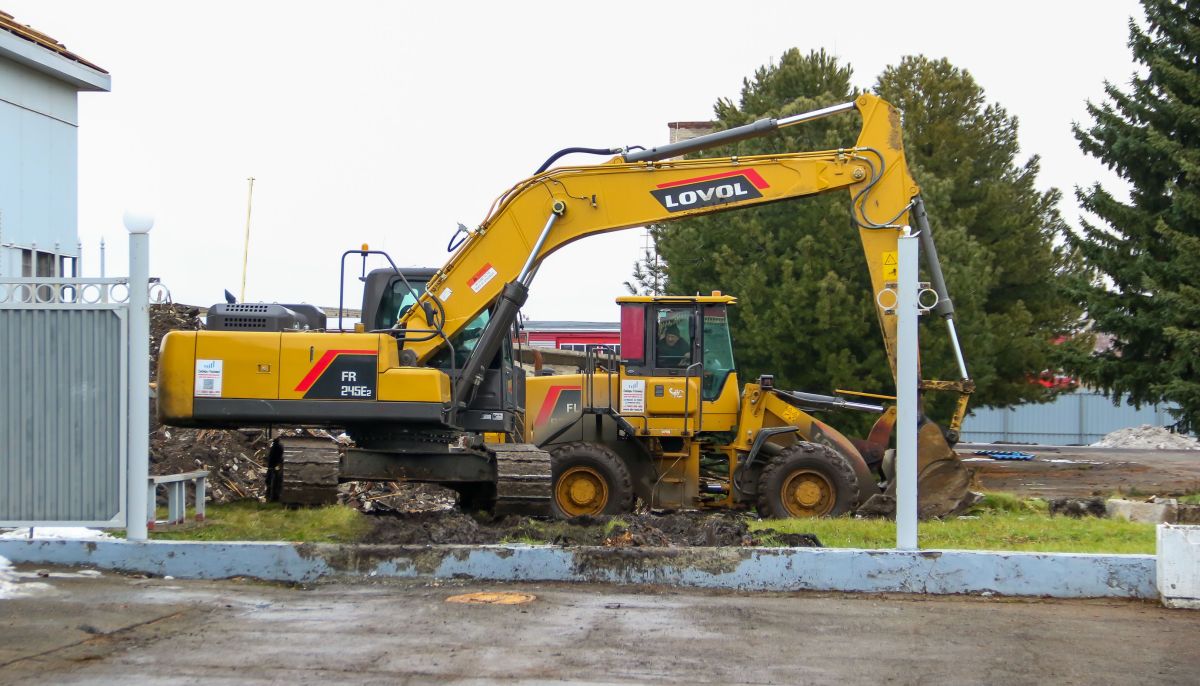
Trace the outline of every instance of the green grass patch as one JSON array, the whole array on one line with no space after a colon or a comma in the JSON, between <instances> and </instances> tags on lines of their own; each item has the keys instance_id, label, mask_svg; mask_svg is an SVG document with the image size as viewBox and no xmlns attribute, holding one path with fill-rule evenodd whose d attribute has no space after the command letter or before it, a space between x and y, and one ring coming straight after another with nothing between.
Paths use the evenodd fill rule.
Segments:
<instances>
[{"instance_id":1,"label":"green grass patch","mask_svg":"<svg viewBox=\"0 0 1200 686\"><path fill-rule=\"evenodd\" d=\"M1155 550L1155 525L1116 520L1087 518L1052 517L1044 513L1045 503L1022 501L1009 497L986 499L971 518L920 522L918 530L920 547L924 549L963 549L1046 552L1105 553L1132 553L1153 554ZM751 521L751 530L772 529L785 533L814 533L826 547L853 548L890 548L895 546L895 523L889 520L842 518Z\"/></svg>"},{"instance_id":2,"label":"green grass patch","mask_svg":"<svg viewBox=\"0 0 1200 686\"><path fill-rule=\"evenodd\" d=\"M1046 514L1048 510L1048 502L1039 498L1023 499L1008 493L996 492L985 494L980 502L971 508L970 514L997 513L1005 512L1012 513L1037 513Z\"/></svg>"},{"instance_id":3,"label":"green grass patch","mask_svg":"<svg viewBox=\"0 0 1200 686\"><path fill-rule=\"evenodd\" d=\"M206 506L206 522L190 524L164 531L151 531L151 538L158 540L326 542L353 542L360 539L369 530L370 522L357 511L348 507L336 505L317 508L289 509L277 504L240 501L232 503Z\"/></svg>"},{"instance_id":4,"label":"green grass patch","mask_svg":"<svg viewBox=\"0 0 1200 686\"><path fill-rule=\"evenodd\" d=\"M1183 496L1178 499L1181 504L1200 505L1200 493L1194 493Z\"/></svg>"}]
</instances>

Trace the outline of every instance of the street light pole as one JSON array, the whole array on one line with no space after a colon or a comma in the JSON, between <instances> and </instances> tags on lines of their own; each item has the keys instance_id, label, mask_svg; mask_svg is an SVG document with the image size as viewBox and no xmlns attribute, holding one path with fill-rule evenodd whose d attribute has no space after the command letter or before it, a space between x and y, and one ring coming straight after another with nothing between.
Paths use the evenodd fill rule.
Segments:
<instances>
[{"instance_id":1,"label":"street light pole","mask_svg":"<svg viewBox=\"0 0 1200 686\"><path fill-rule=\"evenodd\" d=\"M243 269L239 302L245 302L245 291L248 257L248 249L250 233L253 188L255 179L249 176L248 180L249 186L248 190L247 213L244 241L243 264Z\"/></svg>"}]
</instances>

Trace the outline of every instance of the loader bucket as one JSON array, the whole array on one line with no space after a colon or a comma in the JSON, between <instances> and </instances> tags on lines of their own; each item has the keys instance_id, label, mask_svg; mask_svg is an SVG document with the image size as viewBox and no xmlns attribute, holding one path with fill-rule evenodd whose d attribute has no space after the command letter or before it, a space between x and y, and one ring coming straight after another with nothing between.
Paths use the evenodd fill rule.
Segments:
<instances>
[{"instance_id":1,"label":"loader bucket","mask_svg":"<svg viewBox=\"0 0 1200 686\"><path fill-rule=\"evenodd\" d=\"M939 426L932 422L925 422L918 431L917 459L918 465L918 516L922 519L951 516L962 512L979 500L981 496L971 490L974 480L974 471L965 465L958 454L947 443ZM895 480L892 473L887 473L889 485L883 493L872 496L856 511L863 516L895 516ZM892 465L885 461L885 472L894 472Z\"/></svg>"},{"instance_id":2,"label":"loader bucket","mask_svg":"<svg viewBox=\"0 0 1200 686\"><path fill-rule=\"evenodd\" d=\"M948 516L960 513L980 498L969 490L974 480L974 471L965 465L958 454L948 444L941 429L936 423L926 421L919 429L917 440L918 484L918 516L923 519Z\"/></svg>"}]
</instances>

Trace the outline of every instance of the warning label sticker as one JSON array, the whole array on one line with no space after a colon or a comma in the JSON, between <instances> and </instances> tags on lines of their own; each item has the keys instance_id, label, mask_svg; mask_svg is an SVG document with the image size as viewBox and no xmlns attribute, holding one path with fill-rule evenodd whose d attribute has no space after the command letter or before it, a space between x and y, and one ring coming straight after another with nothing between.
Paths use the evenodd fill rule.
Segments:
<instances>
[{"instance_id":1,"label":"warning label sticker","mask_svg":"<svg viewBox=\"0 0 1200 686\"><path fill-rule=\"evenodd\" d=\"M441 293L438 297L443 303L449 299L453 292L450 287L446 287Z\"/></svg>"},{"instance_id":2,"label":"warning label sticker","mask_svg":"<svg viewBox=\"0 0 1200 686\"><path fill-rule=\"evenodd\" d=\"M898 253L895 251L886 251L882 253L882 278L885 280L894 280L898 279Z\"/></svg>"},{"instance_id":3,"label":"warning label sticker","mask_svg":"<svg viewBox=\"0 0 1200 686\"><path fill-rule=\"evenodd\" d=\"M622 414L645 414L645 380L622 380L621 387L621 396L620 405Z\"/></svg>"},{"instance_id":4,"label":"warning label sticker","mask_svg":"<svg viewBox=\"0 0 1200 686\"><path fill-rule=\"evenodd\" d=\"M222 397L222 382L223 360L207 360L197 359L196 364L194 397Z\"/></svg>"},{"instance_id":5,"label":"warning label sticker","mask_svg":"<svg viewBox=\"0 0 1200 686\"><path fill-rule=\"evenodd\" d=\"M491 264L487 263L467 282L468 286L477 293L487 285L498 273Z\"/></svg>"}]
</instances>

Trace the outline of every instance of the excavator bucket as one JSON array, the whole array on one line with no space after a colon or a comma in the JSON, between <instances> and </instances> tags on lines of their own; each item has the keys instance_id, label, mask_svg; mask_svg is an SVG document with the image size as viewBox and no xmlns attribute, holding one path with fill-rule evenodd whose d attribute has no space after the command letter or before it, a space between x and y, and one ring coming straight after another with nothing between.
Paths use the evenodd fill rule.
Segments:
<instances>
[{"instance_id":1,"label":"excavator bucket","mask_svg":"<svg viewBox=\"0 0 1200 686\"><path fill-rule=\"evenodd\" d=\"M980 500L980 495L971 490L975 478L974 471L966 466L947 442L941 429L937 424L927 421L919 428L917 440L918 500L918 516L922 519L951 516L961 512ZM877 516L893 516L895 512L895 495L894 462L885 459L884 471L888 478L888 487L883 493L872 496L857 510L858 514ZM890 408L871 431L872 440L890 434L890 430L881 432L881 425L895 420L894 408Z\"/></svg>"}]
</instances>

